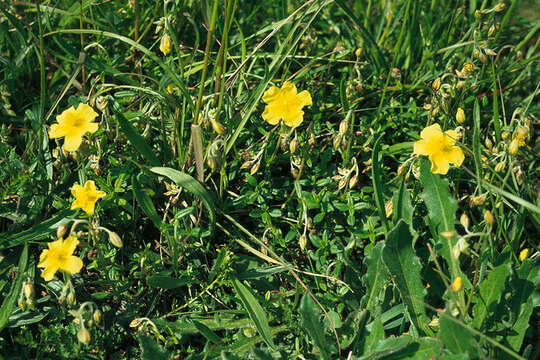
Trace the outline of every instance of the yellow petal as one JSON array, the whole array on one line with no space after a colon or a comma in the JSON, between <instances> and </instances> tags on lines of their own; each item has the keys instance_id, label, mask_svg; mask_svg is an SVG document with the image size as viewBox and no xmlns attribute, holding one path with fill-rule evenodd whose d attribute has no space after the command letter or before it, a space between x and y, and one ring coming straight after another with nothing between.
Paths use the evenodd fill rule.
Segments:
<instances>
[{"instance_id":1,"label":"yellow petal","mask_svg":"<svg viewBox=\"0 0 540 360\"><path fill-rule=\"evenodd\" d=\"M86 214L90 216L94 214L95 206L95 201L87 201L81 208Z\"/></svg>"},{"instance_id":2,"label":"yellow petal","mask_svg":"<svg viewBox=\"0 0 540 360\"><path fill-rule=\"evenodd\" d=\"M266 121L272 125L274 125L278 124L281 119L281 118L274 110L272 106L268 105L267 105L262 115L262 118Z\"/></svg>"},{"instance_id":3,"label":"yellow petal","mask_svg":"<svg viewBox=\"0 0 540 360\"><path fill-rule=\"evenodd\" d=\"M71 189L71 192L73 196L77 197L79 193L82 193L80 192L85 190L84 189L80 184L74 184Z\"/></svg>"},{"instance_id":4,"label":"yellow petal","mask_svg":"<svg viewBox=\"0 0 540 360\"><path fill-rule=\"evenodd\" d=\"M427 150L427 146L426 141L422 139L415 142L413 148L413 154L420 155L429 155L429 153Z\"/></svg>"},{"instance_id":5,"label":"yellow petal","mask_svg":"<svg viewBox=\"0 0 540 360\"><path fill-rule=\"evenodd\" d=\"M263 95L262 100L267 104L274 100L276 96L280 93L280 89L278 87L274 86L271 86Z\"/></svg>"},{"instance_id":6,"label":"yellow petal","mask_svg":"<svg viewBox=\"0 0 540 360\"><path fill-rule=\"evenodd\" d=\"M73 135L65 135L64 145L63 146L66 151L71 152L76 151L79 147L82 142L82 138L81 136Z\"/></svg>"},{"instance_id":7,"label":"yellow petal","mask_svg":"<svg viewBox=\"0 0 540 360\"><path fill-rule=\"evenodd\" d=\"M83 103L81 103L76 110L79 114L86 122L90 122L98 116L98 115L94 110L92 107L87 104Z\"/></svg>"},{"instance_id":8,"label":"yellow petal","mask_svg":"<svg viewBox=\"0 0 540 360\"><path fill-rule=\"evenodd\" d=\"M46 261L49 250L48 249L44 249L40 255L39 263L38 263L37 267L43 268L46 267Z\"/></svg>"},{"instance_id":9,"label":"yellow petal","mask_svg":"<svg viewBox=\"0 0 540 360\"><path fill-rule=\"evenodd\" d=\"M63 245L63 239L58 239L58 240L51 242L48 243L48 248L52 250L57 249L61 249Z\"/></svg>"},{"instance_id":10,"label":"yellow petal","mask_svg":"<svg viewBox=\"0 0 540 360\"><path fill-rule=\"evenodd\" d=\"M79 242L77 238L73 236L68 236L64 241L63 247L64 251L70 255L74 252Z\"/></svg>"},{"instance_id":11,"label":"yellow petal","mask_svg":"<svg viewBox=\"0 0 540 360\"><path fill-rule=\"evenodd\" d=\"M52 124L49 130L49 138L54 139L52 138L57 138L65 136L65 132L63 128L58 124Z\"/></svg>"},{"instance_id":12,"label":"yellow petal","mask_svg":"<svg viewBox=\"0 0 540 360\"><path fill-rule=\"evenodd\" d=\"M452 163L457 167L460 167L461 165L464 160L464 154L461 148L457 146L453 146L451 151L448 154L448 160Z\"/></svg>"},{"instance_id":13,"label":"yellow petal","mask_svg":"<svg viewBox=\"0 0 540 360\"><path fill-rule=\"evenodd\" d=\"M63 263L60 269L67 272L71 274L74 274L79 273L83 266L83 262L82 261L79 257L73 256L69 256L67 260Z\"/></svg>"},{"instance_id":14,"label":"yellow petal","mask_svg":"<svg viewBox=\"0 0 540 360\"><path fill-rule=\"evenodd\" d=\"M449 162L444 155L444 154L437 153L429 156L429 160L430 160L432 165L431 169L432 173L444 175L446 175L449 169Z\"/></svg>"},{"instance_id":15,"label":"yellow petal","mask_svg":"<svg viewBox=\"0 0 540 360\"><path fill-rule=\"evenodd\" d=\"M285 92L287 95L288 96L297 94L297 89L294 83L293 83L286 81L282 86L281 91Z\"/></svg>"},{"instance_id":16,"label":"yellow petal","mask_svg":"<svg viewBox=\"0 0 540 360\"><path fill-rule=\"evenodd\" d=\"M45 268L41 275L46 281L49 281L53 279L54 275L58 269L58 267L54 266L49 266Z\"/></svg>"},{"instance_id":17,"label":"yellow petal","mask_svg":"<svg viewBox=\"0 0 540 360\"><path fill-rule=\"evenodd\" d=\"M56 119L58 123L58 124L62 125L66 120L69 117L73 116L76 112L75 108L72 105L71 107L65 110L59 115L57 115Z\"/></svg>"},{"instance_id":18,"label":"yellow petal","mask_svg":"<svg viewBox=\"0 0 540 360\"><path fill-rule=\"evenodd\" d=\"M305 106L312 105L312 98L310 94L307 90L304 90L297 94L297 99L300 103L301 108L302 107Z\"/></svg>"},{"instance_id":19,"label":"yellow petal","mask_svg":"<svg viewBox=\"0 0 540 360\"><path fill-rule=\"evenodd\" d=\"M94 133L98 130L99 126L98 123L90 122L86 127L86 131L90 133Z\"/></svg>"},{"instance_id":20,"label":"yellow petal","mask_svg":"<svg viewBox=\"0 0 540 360\"><path fill-rule=\"evenodd\" d=\"M292 128L295 128L299 126L303 121L303 116L304 112L300 110L301 111L296 111L289 114L288 115L290 116L288 116L283 119L285 124L286 125Z\"/></svg>"},{"instance_id":21,"label":"yellow petal","mask_svg":"<svg viewBox=\"0 0 540 360\"><path fill-rule=\"evenodd\" d=\"M433 137L437 137L442 135L441 129L439 124L434 124L432 125L427 127L422 130L420 134L421 138L427 140Z\"/></svg>"},{"instance_id":22,"label":"yellow petal","mask_svg":"<svg viewBox=\"0 0 540 360\"><path fill-rule=\"evenodd\" d=\"M453 130L447 130L449 131L445 131L445 135L450 139L447 139L447 142L451 145L455 144L455 143L459 137L457 132Z\"/></svg>"}]
</instances>

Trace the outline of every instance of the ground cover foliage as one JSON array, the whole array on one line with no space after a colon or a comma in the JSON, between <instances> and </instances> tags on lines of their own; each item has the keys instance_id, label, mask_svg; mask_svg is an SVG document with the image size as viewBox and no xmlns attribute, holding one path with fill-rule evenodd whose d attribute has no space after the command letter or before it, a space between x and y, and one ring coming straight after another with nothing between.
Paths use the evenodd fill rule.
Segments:
<instances>
[{"instance_id":1,"label":"ground cover foliage","mask_svg":"<svg viewBox=\"0 0 540 360\"><path fill-rule=\"evenodd\" d=\"M539 10L534 1L291 0L45 1L39 3L0 0L0 294L0 354L7 359L212 359L431 359L531 359L539 357L539 229L540 225L538 155ZM287 107L271 96L295 84L305 112L289 123ZM72 106L99 125L87 125L82 133L61 126L61 119Z\"/></svg>"}]
</instances>

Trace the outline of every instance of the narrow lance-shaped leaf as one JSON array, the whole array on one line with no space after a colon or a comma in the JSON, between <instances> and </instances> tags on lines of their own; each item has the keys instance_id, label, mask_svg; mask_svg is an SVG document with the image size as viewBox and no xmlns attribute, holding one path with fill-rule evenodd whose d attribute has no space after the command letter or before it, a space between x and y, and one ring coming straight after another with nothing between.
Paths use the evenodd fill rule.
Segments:
<instances>
[{"instance_id":1,"label":"narrow lance-shaped leaf","mask_svg":"<svg viewBox=\"0 0 540 360\"><path fill-rule=\"evenodd\" d=\"M509 263L506 263L495 268L489 275L480 285L479 295L476 298L476 303L473 309L473 327L480 330L489 313L492 312L493 308L497 303L501 297L504 289L506 278L511 274L511 267Z\"/></svg>"},{"instance_id":2,"label":"narrow lance-shaped leaf","mask_svg":"<svg viewBox=\"0 0 540 360\"><path fill-rule=\"evenodd\" d=\"M310 295L306 293L302 298L299 309L301 317L301 322L303 327L308 333L320 352L320 354L322 359L330 359L329 346L326 340L324 332L324 327L320 319L320 312Z\"/></svg>"},{"instance_id":3,"label":"narrow lance-shaped leaf","mask_svg":"<svg viewBox=\"0 0 540 360\"><path fill-rule=\"evenodd\" d=\"M366 274L362 277L362 281L366 289L366 294L362 300L362 303L366 309L371 310L378 304L379 297L384 284L386 281L386 268L383 262L382 251L384 243L380 242L374 246L373 246L368 256L364 257L364 263L367 269Z\"/></svg>"},{"instance_id":4,"label":"narrow lance-shaped leaf","mask_svg":"<svg viewBox=\"0 0 540 360\"><path fill-rule=\"evenodd\" d=\"M233 285L236 292L249 316L254 323L259 333L268 346L275 348L273 341L272 336L266 315L263 309L255 297L249 289L236 279L233 279Z\"/></svg>"},{"instance_id":5,"label":"narrow lance-shaped leaf","mask_svg":"<svg viewBox=\"0 0 540 360\"><path fill-rule=\"evenodd\" d=\"M24 276L26 272L26 268L28 259L28 244L26 244L23 249L20 256L18 265L17 274L15 280L12 284L10 291L4 299L0 308L0 331L5 327L8 321L9 317L15 306L15 304L20 293L23 280Z\"/></svg>"},{"instance_id":6,"label":"narrow lance-shaped leaf","mask_svg":"<svg viewBox=\"0 0 540 360\"><path fill-rule=\"evenodd\" d=\"M141 187L134 174L132 177L132 182L133 192L137 202L143 211L150 219L159 230L162 226L162 222L155 208L149 195L141 189Z\"/></svg>"},{"instance_id":7,"label":"narrow lance-shaped leaf","mask_svg":"<svg viewBox=\"0 0 540 360\"><path fill-rule=\"evenodd\" d=\"M382 257L389 271L394 278L395 283L407 308L411 321L417 329L426 331L427 318L423 304L426 291L421 280L421 264L412 247L414 237L408 225L401 219L390 232L387 237L385 245L382 251Z\"/></svg>"}]
</instances>

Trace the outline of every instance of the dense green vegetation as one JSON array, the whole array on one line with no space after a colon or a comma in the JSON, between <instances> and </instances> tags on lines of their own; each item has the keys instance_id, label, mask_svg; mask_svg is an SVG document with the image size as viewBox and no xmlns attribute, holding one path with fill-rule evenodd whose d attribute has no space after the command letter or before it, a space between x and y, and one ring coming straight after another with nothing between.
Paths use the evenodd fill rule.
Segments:
<instances>
[{"instance_id":1,"label":"dense green vegetation","mask_svg":"<svg viewBox=\"0 0 540 360\"><path fill-rule=\"evenodd\" d=\"M539 149L539 80L540 10L535 1L291 0L132 0L128 1L64 0L33 2L0 0L0 358L10 359L436 359L534 359L539 357L540 212Z\"/></svg>"}]
</instances>

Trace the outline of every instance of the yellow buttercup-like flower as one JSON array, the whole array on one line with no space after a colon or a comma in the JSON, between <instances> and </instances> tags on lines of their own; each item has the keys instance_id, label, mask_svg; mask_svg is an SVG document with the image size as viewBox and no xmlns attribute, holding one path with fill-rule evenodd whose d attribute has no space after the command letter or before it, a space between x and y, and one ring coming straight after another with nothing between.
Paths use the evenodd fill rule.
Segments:
<instances>
[{"instance_id":1,"label":"yellow buttercup-like flower","mask_svg":"<svg viewBox=\"0 0 540 360\"><path fill-rule=\"evenodd\" d=\"M49 138L56 138L65 137L63 146L66 151L72 152L77 150L82 142L82 137L87 133L95 133L98 129L98 124L91 121L99 115L93 110L93 108L86 104L79 104L76 110L73 106L69 108L56 117L57 124L51 125L49 132Z\"/></svg>"},{"instance_id":2,"label":"yellow buttercup-like flower","mask_svg":"<svg viewBox=\"0 0 540 360\"><path fill-rule=\"evenodd\" d=\"M280 120L283 120L286 125L293 128L297 127L302 123L304 113L301 109L307 105L312 105L312 99L310 93L306 90L297 93L297 88L293 83L285 82L281 88L273 86L265 92L262 98L265 103L267 104L263 113L262 116L264 120L273 125L278 124Z\"/></svg>"},{"instance_id":3,"label":"yellow buttercup-like flower","mask_svg":"<svg viewBox=\"0 0 540 360\"><path fill-rule=\"evenodd\" d=\"M449 169L449 164L454 164L457 168L461 165L464 159L464 154L460 147L455 145L458 134L453 130L449 130L443 133L439 125L440 124L434 124L423 129L420 135L422 139L414 143L413 154L428 156L431 163L431 172L446 175Z\"/></svg>"},{"instance_id":4,"label":"yellow buttercup-like flower","mask_svg":"<svg viewBox=\"0 0 540 360\"><path fill-rule=\"evenodd\" d=\"M78 257L72 255L79 242L75 237L70 236L64 240L60 238L56 241L48 243L48 249L44 249L41 254L39 263L37 266L44 269L41 275L46 281L52 280L56 271L61 270L67 273L72 274L79 273L82 268L83 264L82 260Z\"/></svg>"},{"instance_id":5,"label":"yellow buttercup-like flower","mask_svg":"<svg viewBox=\"0 0 540 360\"><path fill-rule=\"evenodd\" d=\"M103 191L99 191L96 186L93 180L89 180L85 183L84 187L76 183L71 189L71 194L75 197L75 201L72 204L71 209L81 208L88 216L93 215L95 207L95 202L107 194Z\"/></svg>"}]
</instances>

